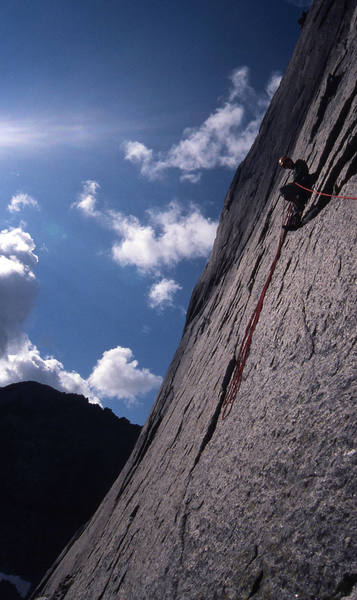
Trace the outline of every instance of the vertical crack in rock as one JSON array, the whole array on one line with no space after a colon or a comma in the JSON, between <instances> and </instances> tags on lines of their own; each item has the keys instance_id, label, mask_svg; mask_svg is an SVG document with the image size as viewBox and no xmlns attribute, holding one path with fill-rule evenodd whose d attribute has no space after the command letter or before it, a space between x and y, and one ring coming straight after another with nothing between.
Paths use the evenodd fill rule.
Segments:
<instances>
[{"instance_id":1,"label":"vertical crack in rock","mask_svg":"<svg viewBox=\"0 0 357 600\"><path fill-rule=\"evenodd\" d=\"M121 537L118 545L116 551L117 555L115 559L112 564L108 566L107 571L110 570L109 576L103 590L97 599L98 600L102 600L110 583L111 583L114 571L121 557L121 553L119 552L127 535L132 524L139 509L139 505L137 505L131 513L128 520L128 524L125 532ZM126 572L122 578L123 582ZM120 584L118 588L119 590Z\"/></svg>"},{"instance_id":2,"label":"vertical crack in rock","mask_svg":"<svg viewBox=\"0 0 357 600\"><path fill-rule=\"evenodd\" d=\"M335 183L339 175L346 164L354 157L356 158L357 146L357 134L348 141L344 151L342 155L335 165L331 170L330 176L327 180L326 187L331 189ZM336 186L338 192L341 188L341 186Z\"/></svg>"},{"instance_id":3,"label":"vertical crack in rock","mask_svg":"<svg viewBox=\"0 0 357 600\"><path fill-rule=\"evenodd\" d=\"M350 180L350 178L357 174L357 152L355 156L352 160L347 170L346 174L339 187L339 189L342 189L346 183Z\"/></svg>"},{"instance_id":4,"label":"vertical crack in rock","mask_svg":"<svg viewBox=\"0 0 357 600\"><path fill-rule=\"evenodd\" d=\"M276 295L278 302L277 306L279 306L282 300L282 293L284 286L284 279L288 271L291 264L292 258L293 257L290 257L287 262L286 266L283 273L281 277L281 282L280 287Z\"/></svg>"},{"instance_id":5,"label":"vertical crack in rock","mask_svg":"<svg viewBox=\"0 0 357 600\"><path fill-rule=\"evenodd\" d=\"M220 398L218 404L212 417L200 446L197 456L195 458L194 463L188 474L182 499L181 504L185 506L181 519L179 529L180 547L181 545L179 563L182 568L184 558L185 544L185 537L186 525L189 514L189 511L187 507L188 503L186 499L187 491L191 480L192 474L200 459L205 448L213 436L214 432L216 428L222 406L227 390L236 362L235 354L233 356L228 365L222 382ZM175 593L174 598L177 599L178 579L175 586ZM179 514L176 514L175 521L176 522ZM200 507L202 506L203 502L202 500Z\"/></svg>"},{"instance_id":6,"label":"vertical crack in rock","mask_svg":"<svg viewBox=\"0 0 357 600\"><path fill-rule=\"evenodd\" d=\"M344 73L342 73L339 75L330 74L327 80L326 86L324 94L321 99L317 114L316 121L311 131L310 138L310 144L313 140L324 119L325 113L330 102L335 95Z\"/></svg>"},{"instance_id":7,"label":"vertical crack in rock","mask_svg":"<svg viewBox=\"0 0 357 600\"><path fill-rule=\"evenodd\" d=\"M260 264L263 257L265 253L263 250L258 256L248 282L248 288L250 295L252 290L255 281L255 277Z\"/></svg>"},{"instance_id":8,"label":"vertical crack in rock","mask_svg":"<svg viewBox=\"0 0 357 600\"><path fill-rule=\"evenodd\" d=\"M349 596L352 592L354 587L357 583L357 574L345 574L342 580L339 584L334 595L333 594L333 599L341 599Z\"/></svg>"},{"instance_id":9,"label":"vertical crack in rock","mask_svg":"<svg viewBox=\"0 0 357 600\"><path fill-rule=\"evenodd\" d=\"M236 362L235 356L233 356L228 365L222 382L221 392L218 404L211 419L201 444L197 455L195 459L194 464L190 472L190 476L198 463L200 459L205 448L212 438L215 431L221 410L224 399L226 395L227 390Z\"/></svg>"},{"instance_id":10,"label":"vertical crack in rock","mask_svg":"<svg viewBox=\"0 0 357 600\"><path fill-rule=\"evenodd\" d=\"M352 93L345 102L336 120L335 124L332 128L326 140L324 149L321 156L317 170L318 175L324 166L331 151L342 129L350 110L357 91L357 82Z\"/></svg>"},{"instance_id":11,"label":"vertical crack in rock","mask_svg":"<svg viewBox=\"0 0 357 600\"><path fill-rule=\"evenodd\" d=\"M250 594L249 592L248 600L254 596L259 592L262 580L264 576L264 572L265 571L261 570L258 575L253 585Z\"/></svg>"}]
</instances>

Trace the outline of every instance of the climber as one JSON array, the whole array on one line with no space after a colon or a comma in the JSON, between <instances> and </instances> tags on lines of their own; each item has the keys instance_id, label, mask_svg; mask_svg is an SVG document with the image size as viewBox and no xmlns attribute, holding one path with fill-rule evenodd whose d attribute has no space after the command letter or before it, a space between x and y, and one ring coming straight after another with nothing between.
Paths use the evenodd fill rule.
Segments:
<instances>
[{"instance_id":1,"label":"climber","mask_svg":"<svg viewBox=\"0 0 357 600\"><path fill-rule=\"evenodd\" d=\"M283 225L283 228L289 231L297 230L301 225L301 217L306 204L312 193L301 189L296 186L295 183L290 183L280 188L280 191L286 201L291 202L293 211L287 224ZM284 156L279 159L279 165L285 169L292 169L294 182L298 183L307 187L311 182L311 177L306 163L304 160L300 159L294 162L289 156Z\"/></svg>"}]
</instances>

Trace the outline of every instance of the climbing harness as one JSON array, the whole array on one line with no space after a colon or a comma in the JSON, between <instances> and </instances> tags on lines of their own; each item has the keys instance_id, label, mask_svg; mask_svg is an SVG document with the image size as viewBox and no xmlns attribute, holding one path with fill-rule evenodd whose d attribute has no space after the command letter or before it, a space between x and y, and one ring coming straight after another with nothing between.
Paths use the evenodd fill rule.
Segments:
<instances>
[{"instance_id":1,"label":"climbing harness","mask_svg":"<svg viewBox=\"0 0 357 600\"><path fill-rule=\"evenodd\" d=\"M266 281L255 309L250 319L244 335L241 344L236 362L226 396L222 406L222 421L229 415L241 384L243 371L249 354L253 334L259 319L263 304L266 292L270 283L284 243L287 231L282 227L277 250ZM292 207L288 206L284 212L282 225L287 225L292 214Z\"/></svg>"},{"instance_id":2,"label":"climbing harness","mask_svg":"<svg viewBox=\"0 0 357 600\"><path fill-rule=\"evenodd\" d=\"M295 181L294 183L299 187L309 192L324 196L342 199L357 200L357 197L343 196L341 196L333 194L329 194L317 191L318 190L311 189L303 186Z\"/></svg>"}]
</instances>

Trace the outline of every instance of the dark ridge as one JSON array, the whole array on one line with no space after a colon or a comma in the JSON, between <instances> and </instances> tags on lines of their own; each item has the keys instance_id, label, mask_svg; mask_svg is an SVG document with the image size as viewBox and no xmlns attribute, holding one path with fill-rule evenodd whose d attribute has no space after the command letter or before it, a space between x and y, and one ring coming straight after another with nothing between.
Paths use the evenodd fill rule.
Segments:
<instances>
[{"instance_id":1,"label":"dark ridge","mask_svg":"<svg viewBox=\"0 0 357 600\"><path fill-rule=\"evenodd\" d=\"M222 384L221 392L218 404L209 424L205 435L200 446L198 453L196 457L192 468L191 473L198 463L200 459L205 448L212 438L217 425L222 406L232 374L234 370L236 362L235 356L233 356L228 365L223 379Z\"/></svg>"},{"instance_id":2,"label":"dark ridge","mask_svg":"<svg viewBox=\"0 0 357 600\"><path fill-rule=\"evenodd\" d=\"M264 251L262 251L258 256L251 274L248 284L248 288L250 293L251 293L253 285L254 285L256 273L258 269L262 259L264 255Z\"/></svg>"},{"instance_id":3,"label":"dark ridge","mask_svg":"<svg viewBox=\"0 0 357 600\"><path fill-rule=\"evenodd\" d=\"M345 184L349 181L350 178L357 174L357 152L356 155L351 162L348 168L345 176L339 187L339 190L341 190Z\"/></svg>"},{"instance_id":4,"label":"dark ridge","mask_svg":"<svg viewBox=\"0 0 357 600\"><path fill-rule=\"evenodd\" d=\"M352 592L354 587L357 583L357 574L345 574L342 580L338 586L334 595L333 598L342 598L350 596Z\"/></svg>"},{"instance_id":5,"label":"dark ridge","mask_svg":"<svg viewBox=\"0 0 357 600\"><path fill-rule=\"evenodd\" d=\"M18 592L16 586L8 581L2 580L4 581L0 581L0 596L1 600L22 600L22 598Z\"/></svg>"},{"instance_id":6,"label":"dark ridge","mask_svg":"<svg viewBox=\"0 0 357 600\"><path fill-rule=\"evenodd\" d=\"M262 580L264 576L264 574L263 569L258 575L254 583L251 591L248 597L249 600L251 598L259 592Z\"/></svg>"},{"instance_id":7,"label":"dark ridge","mask_svg":"<svg viewBox=\"0 0 357 600\"><path fill-rule=\"evenodd\" d=\"M344 104L334 125L325 143L325 147L322 153L317 170L318 175L320 173L337 139L346 120L348 114L351 108L352 103L357 91L357 82L352 93L349 97Z\"/></svg>"},{"instance_id":8,"label":"dark ridge","mask_svg":"<svg viewBox=\"0 0 357 600\"><path fill-rule=\"evenodd\" d=\"M274 205L269 211L264 223L259 239L258 244L262 243L264 240L268 231L272 215L274 211Z\"/></svg>"},{"instance_id":9,"label":"dark ridge","mask_svg":"<svg viewBox=\"0 0 357 600\"><path fill-rule=\"evenodd\" d=\"M90 403L83 396L59 392L49 386L30 381L14 384L0 388L0 465L2 476L2 492L0 498L0 527L2 542L0 548L0 572L15 573L36 586L69 540L79 537L76 533L91 517L120 472L136 443L141 427L130 424L127 419L116 417L112 411Z\"/></svg>"},{"instance_id":10,"label":"dark ridge","mask_svg":"<svg viewBox=\"0 0 357 600\"><path fill-rule=\"evenodd\" d=\"M343 76L343 73L339 75L335 75L331 74L328 77L324 94L321 99L320 104L318 109L316 121L311 131L310 138L310 143L311 143L322 123L328 106L331 100L336 93L341 80Z\"/></svg>"},{"instance_id":11,"label":"dark ridge","mask_svg":"<svg viewBox=\"0 0 357 600\"><path fill-rule=\"evenodd\" d=\"M330 190L332 193L338 177L344 167L352 158L356 159L355 155L357 151L357 134L352 137L352 138L347 144L345 149L342 155L331 170L330 174L327 180L325 188Z\"/></svg>"}]
</instances>

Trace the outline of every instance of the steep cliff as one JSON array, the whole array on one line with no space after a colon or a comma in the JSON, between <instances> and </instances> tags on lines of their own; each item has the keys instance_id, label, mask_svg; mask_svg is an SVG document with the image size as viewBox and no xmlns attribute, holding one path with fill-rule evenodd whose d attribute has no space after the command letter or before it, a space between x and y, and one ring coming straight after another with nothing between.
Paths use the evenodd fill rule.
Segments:
<instances>
[{"instance_id":1,"label":"steep cliff","mask_svg":"<svg viewBox=\"0 0 357 600\"><path fill-rule=\"evenodd\" d=\"M356 412L353 402L353 374L356 327L355 299L356 285L354 249L356 238L356 202L312 195L305 213L305 226L288 234L267 294L244 373L242 385L230 416L221 421L222 383L266 279L280 235L283 203L278 190L291 176L276 165L281 154L305 159L316 180L316 189L335 194L357 196L357 47L356 40L357 10L355 0L315 0L312 5L286 73L266 115L254 145L237 172L228 191L212 255L192 295L183 337L149 418L127 465L82 535L64 553L35 596L52 600L243 600L253 597L257 600L330 600L340 598L357 599L356 439Z\"/></svg>"}]
</instances>

